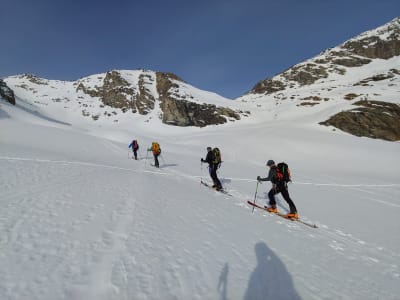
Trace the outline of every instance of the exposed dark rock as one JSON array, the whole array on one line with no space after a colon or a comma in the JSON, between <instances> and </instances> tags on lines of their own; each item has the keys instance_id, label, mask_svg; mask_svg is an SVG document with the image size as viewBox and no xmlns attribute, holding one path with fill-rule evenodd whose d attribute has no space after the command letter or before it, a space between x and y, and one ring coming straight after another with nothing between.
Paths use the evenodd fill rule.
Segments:
<instances>
[{"instance_id":1,"label":"exposed dark rock","mask_svg":"<svg viewBox=\"0 0 400 300\"><path fill-rule=\"evenodd\" d=\"M397 39L389 40L388 41L382 40L378 36L370 37L356 41L350 41L345 43L343 47L347 49L353 53L357 55L373 59L377 58L384 59L388 59L400 55L400 44L399 35L397 32Z\"/></svg>"},{"instance_id":2,"label":"exposed dark rock","mask_svg":"<svg viewBox=\"0 0 400 300\"><path fill-rule=\"evenodd\" d=\"M134 101L134 107L133 111L137 110L140 114L145 115L149 113L150 111L154 109L155 103L155 99L154 97L146 87L145 88L146 79L151 79L149 75L141 74L139 77L139 90L135 100Z\"/></svg>"},{"instance_id":3,"label":"exposed dark rock","mask_svg":"<svg viewBox=\"0 0 400 300\"><path fill-rule=\"evenodd\" d=\"M369 82L373 82L380 81L393 78L397 75L400 75L396 69L392 69L386 74L378 74L371 77L366 78L357 83L354 84L354 86L359 86L359 85L363 86L368 85Z\"/></svg>"},{"instance_id":4,"label":"exposed dark rock","mask_svg":"<svg viewBox=\"0 0 400 300\"><path fill-rule=\"evenodd\" d=\"M140 114L145 115L149 113L154 107L155 100L154 97L145 86L146 80L150 80L149 75L143 74L140 75L138 85L138 90L130 85L121 75L118 71L111 71L106 73L102 86L95 89L91 89L87 87L81 81L75 90L81 91L93 97L99 97L103 104L115 108L119 108L125 112L130 108L134 113L138 112Z\"/></svg>"},{"instance_id":5,"label":"exposed dark rock","mask_svg":"<svg viewBox=\"0 0 400 300\"><path fill-rule=\"evenodd\" d=\"M38 85L48 85L48 83L44 80L43 79L31 74L24 74L23 77L28 79L31 82Z\"/></svg>"},{"instance_id":6,"label":"exposed dark rock","mask_svg":"<svg viewBox=\"0 0 400 300\"><path fill-rule=\"evenodd\" d=\"M120 109L134 106L133 105L132 97L134 94L133 88L131 88L129 83L121 76L119 72L115 71L110 71L112 72L107 72L103 82L103 87L99 90L101 90L101 94L100 99L104 104L114 108L120 108Z\"/></svg>"},{"instance_id":7,"label":"exposed dark rock","mask_svg":"<svg viewBox=\"0 0 400 300\"><path fill-rule=\"evenodd\" d=\"M320 103L316 102L311 102L305 101L307 102L302 102L296 106L314 106Z\"/></svg>"},{"instance_id":8,"label":"exposed dark rock","mask_svg":"<svg viewBox=\"0 0 400 300\"><path fill-rule=\"evenodd\" d=\"M252 93L261 94L270 94L279 91L283 90L287 87L286 86L283 82L277 80L267 79L257 83L252 89L251 91Z\"/></svg>"},{"instance_id":9,"label":"exposed dark rock","mask_svg":"<svg viewBox=\"0 0 400 300\"><path fill-rule=\"evenodd\" d=\"M15 97L13 90L10 89L4 81L0 79L0 96L4 98L7 101L13 105L15 105L16 104Z\"/></svg>"},{"instance_id":10,"label":"exposed dark rock","mask_svg":"<svg viewBox=\"0 0 400 300\"><path fill-rule=\"evenodd\" d=\"M372 61L369 59L352 56L351 55L345 58L334 59L333 58L332 63L343 66L350 67L358 67L369 63Z\"/></svg>"},{"instance_id":11,"label":"exposed dark rock","mask_svg":"<svg viewBox=\"0 0 400 300\"><path fill-rule=\"evenodd\" d=\"M351 110L338 113L326 121L319 123L322 125L333 126L354 135L380 139L391 141L400 141L400 105L386 102L362 100L355 103L353 104L360 107Z\"/></svg>"},{"instance_id":12,"label":"exposed dark rock","mask_svg":"<svg viewBox=\"0 0 400 300\"><path fill-rule=\"evenodd\" d=\"M308 100L317 101L321 101L322 99L321 97L317 96L307 96L309 97L305 97L300 100Z\"/></svg>"},{"instance_id":13,"label":"exposed dark rock","mask_svg":"<svg viewBox=\"0 0 400 300\"><path fill-rule=\"evenodd\" d=\"M301 86L305 85L309 85L320 79L328 77L327 68L321 65L309 63L306 64L302 64L295 66L280 74L289 84L279 80L273 79L266 79L257 83L252 89L249 93L264 94L271 94L279 91L284 90L289 86L293 85L294 82Z\"/></svg>"},{"instance_id":14,"label":"exposed dark rock","mask_svg":"<svg viewBox=\"0 0 400 300\"><path fill-rule=\"evenodd\" d=\"M168 73L157 72L156 76L157 78L157 90L160 97L160 104L162 112L162 121L167 124L179 126L194 126L203 127L209 125L226 123L228 118L240 119L240 115L229 108L217 107L215 105L207 104L199 104L181 99L177 99L170 93L171 89L179 87L173 80L181 81L176 75Z\"/></svg>"},{"instance_id":15,"label":"exposed dark rock","mask_svg":"<svg viewBox=\"0 0 400 300\"><path fill-rule=\"evenodd\" d=\"M309 63L296 66L287 71L282 74L287 80L294 81L300 84L300 86L309 85L313 83L319 79L328 77L327 71L325 67L314 64Z\"/></svg>"},{"instance_id":16,"label":"exposed dark rock","mask_svg":"<svg viewBox=\"0 0 400 300\"><path fill-rule=\"evenodd\" d=\"M352 100L359 96L358 94L352 93L348 93L350 94L346 94L344 97L345 100Z\"/></svg>"}]
</instances>

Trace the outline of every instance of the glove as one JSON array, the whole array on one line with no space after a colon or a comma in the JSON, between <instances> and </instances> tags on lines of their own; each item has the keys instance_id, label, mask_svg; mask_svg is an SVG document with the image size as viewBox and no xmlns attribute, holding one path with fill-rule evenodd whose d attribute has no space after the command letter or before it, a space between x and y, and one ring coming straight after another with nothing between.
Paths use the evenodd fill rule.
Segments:
<instances>
[{"instance_id":1,"label":"glove","mask_svg":"<svg viewBox=\"0 0 400 300\"><path fill-rule=\"evenodd\" d=\"M259 176L257 176L257 181L260 181L261 179L261 177Z\"/></svg>"},{"instance_id":2,"label":"glove","mask_svg":"<svg viewBox=\"0 0 400 300\"><path fill-rule=\"evenodd\" d=\"M204 160L205 159L201 158L201 162L204 162Z\"/></svg>"}]
</instances>

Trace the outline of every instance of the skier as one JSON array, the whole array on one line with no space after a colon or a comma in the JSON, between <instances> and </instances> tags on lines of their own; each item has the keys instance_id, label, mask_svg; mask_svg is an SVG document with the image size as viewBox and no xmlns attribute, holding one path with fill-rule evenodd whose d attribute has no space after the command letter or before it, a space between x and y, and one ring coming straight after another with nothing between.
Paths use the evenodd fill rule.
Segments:
<instances>
[{"instance_id":1,"label":"skier","mask_svg":"<svg viewBox=\"0 0 400 300\"><path fill-rule=\"evenodd\" d=\"M201 158L201 162L204 163L208 163L209 165L209 172L210 176L214 183L212 187L219 191L223 189L220 181L217 176L217 170L220 166L221 162L218 148L214 148L214 150L213 151L211 147L207 147L207 152L206 159Z\"/></svg>"},{"instance_id":2,"label":"skier","mask_svg":"<svg viewBox=\"0 0 400 300\"><path fill-rule=\"evenodd\" d=\"M159 168L159 164L158 157L161 153L161 149L159 143L157 142L153 142L151 147L146 150L148 151L152 151L154 158L154 165L155 167Z\"/></svg>"},{"instance_id":3,"label":"skier","mask_svg":"<svg viewBox=\"0 0 400 300\"><path fill-rule=\"evenodd\" d=\"M266 206L265 207L269 212L276 213L278 212L276 205L275 196L276 194L281 193L284 199L289 205L290 211L286 216L288 218L292 218L297 219L299 218L296 207L289 195L287 184L287 182L282 180L278 180L277 173L277 167L273 160L268 160L266 165L270 168L268 176L265 178L261 178L260 176L256 176L258 181L272 181L272 189L268 192L269 202L270 207Z\"/></svg>"},{"instance_id":4,"label":"skier","mask_svg":"<svg viewBox=\"0 0 400 300\"><path fill-rule=\"evenodd\" d=\"M132 150L134 155L134 159L137 160L137 151L139 148L139 146L137 140L134 139L128 147L129 148L133 147L132 148Z\"/></svg>"}]
</instances>

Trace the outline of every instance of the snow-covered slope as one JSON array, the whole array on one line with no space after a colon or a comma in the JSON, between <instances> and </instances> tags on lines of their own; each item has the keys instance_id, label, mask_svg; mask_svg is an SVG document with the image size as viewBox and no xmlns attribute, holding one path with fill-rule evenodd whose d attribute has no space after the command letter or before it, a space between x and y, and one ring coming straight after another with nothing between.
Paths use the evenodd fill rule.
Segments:
<instances>
[{"instance_id":1,"label":"snow-covered slope","mask_svg":"<svg viewBox=\"0 0 400 300\"><path fill-rule=\"evenodd\" d=\"M86 123L68 124L41 114L29 105L17 100L17 107L0 102L0 266L0 299L288 299L398 299L400 292L400 242L399 233L400 185L399 156L400 144L363 138L317 129L306 122L294 126L288 122L268 121L238 125L185 129L168 126L148 126L143 132L134 128L95 126ZM256 175L266 175L265 160L285 160L292 169L294 183L288 188L302 218L319 226L314 229L259 211L252 212L245 201L254 199ZM208 145L220 147L224 161L219 176L232 197L213 191L199 184L200 179L209 180L205 166L199 165ZM145 150L154 138L160 141L162 150L161 169L154 169ZM129 159L128 145L132 138L138 138L141 147L139 162ZM258 189L257 203L263 204L270 185L264 182ZM279 210L287 212L287 204L278 196Z\"/></svg>"}]
</instances>

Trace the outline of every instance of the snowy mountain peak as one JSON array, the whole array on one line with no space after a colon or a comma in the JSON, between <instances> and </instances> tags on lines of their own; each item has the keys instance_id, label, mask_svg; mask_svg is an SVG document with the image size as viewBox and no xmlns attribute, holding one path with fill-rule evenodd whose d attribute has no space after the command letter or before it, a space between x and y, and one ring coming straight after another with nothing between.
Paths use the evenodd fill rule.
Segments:
<instances>
[{"instance_id":1,"label":"snowy mountain peak","mask_svg":"<svg viewBox=\"0 0 400 300\"><path fill-rule=\"evenodd\" d=\"M351 68L356 68L363 67L378 59L382 59L386 60L400 56L400 18L396 18L390 22L377 28L363 33L351 39L336 47L324 51L319 55L304 62L300 63L273 77L265 79L257 83L248 94L270 94L291 88L311 85L319 80L335 78L338 75L343 76L349 73Z\"/></svg>"},{"instance_id":2,"label":"snowy mountain peak","mask_svg":"<svg viewBox=\"0 0 400 300\"><path fill-rule=\"evenodd\" d=\"M216 124L221 124L231 121L239 120L243 114L236 110L233 102L217 94L200 90L188 84L174 74L144 70L113 70L105 73L97 74L85 77L73 82L42 79L33 75L22 75L9 77L4 80L16 93L19 98L34 105L50 107L60 115L69 118L77 118L69 115L68 111L81 111L81 117L89 118L95 121L103 118L112 122L120 122L123 118L127 121L136 119L142 122L161 122L168 125L201 127ZM129 115L129 117L120 118L123 115ZM62 120L68 122L72 120Z\"/></svg>"}]
</instances>

